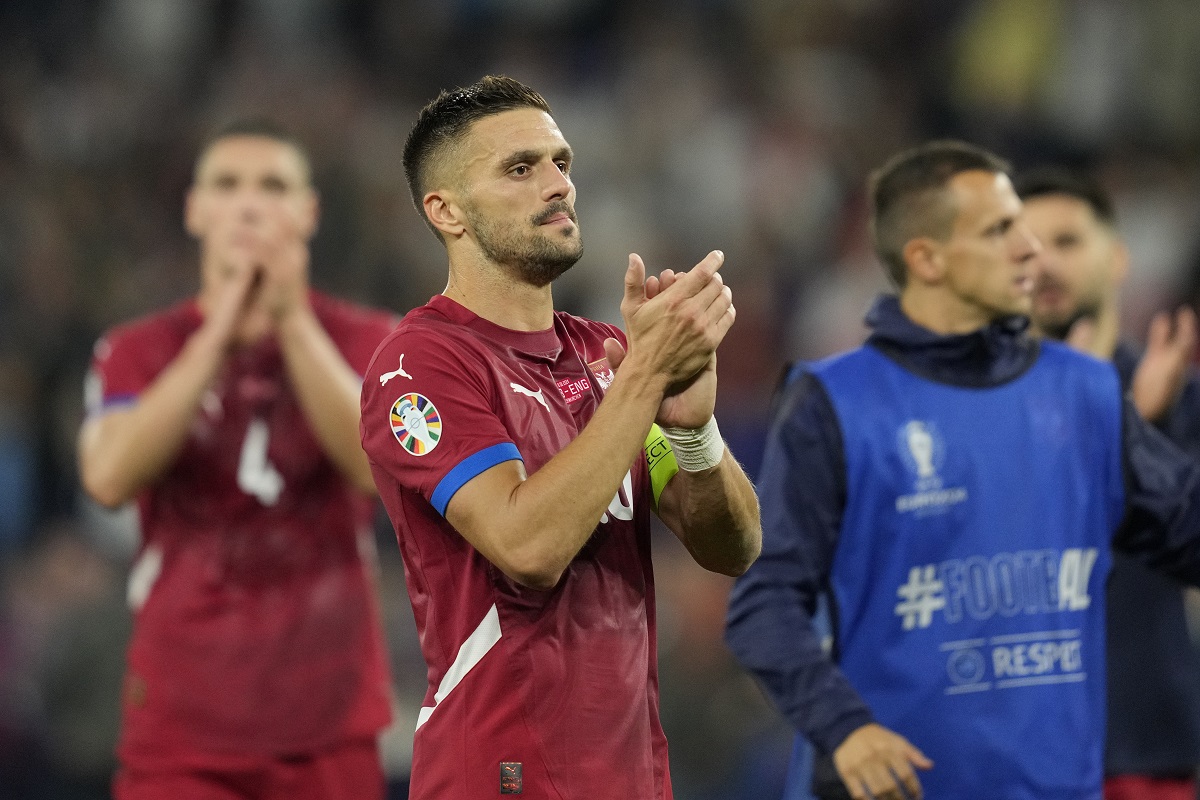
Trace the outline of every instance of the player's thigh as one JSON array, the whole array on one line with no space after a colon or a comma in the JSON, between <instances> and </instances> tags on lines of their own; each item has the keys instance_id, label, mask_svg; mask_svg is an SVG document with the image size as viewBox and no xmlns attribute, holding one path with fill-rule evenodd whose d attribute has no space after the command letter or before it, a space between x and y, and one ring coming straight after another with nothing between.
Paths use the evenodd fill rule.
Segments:
<instances>
[{"instance_id":1,"label":"player's thigh","mask_svg":"<svg viewBox=\"0 0 1200 800\"><path fill-rule=\"evenodd\" d=\"M125 768L120 768L113 778L113 800L162 800L167 797L173 800L244 800L254 797L260 781L250 774L232 774L208 771L162 770L151 771Z\"/></svg>"},{"instance_id":2,"label":"player's thigh","mask_svg":"<svg viewBox=\"0 0 1200 800\"><path fill-rule=\"evenodd\" d=\"M343 743L328 750L302 758L277 760L271 784L273 790L265 800L383 800L385 793L385 778L383 774L377 742L373 739L364 739Z\"/></svg>"}]
</instances>

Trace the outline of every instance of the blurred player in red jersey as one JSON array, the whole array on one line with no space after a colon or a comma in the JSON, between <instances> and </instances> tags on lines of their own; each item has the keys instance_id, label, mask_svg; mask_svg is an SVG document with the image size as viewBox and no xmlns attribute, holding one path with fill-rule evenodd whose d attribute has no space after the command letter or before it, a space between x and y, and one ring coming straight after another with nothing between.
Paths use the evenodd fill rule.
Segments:
<instances>
[{"instance_id":1,"label":"blurred player in red jersey","mask_svg":"<svg viewBox=\"0 0 1200 800\"><path fill-rule=\"evenodd\" d=\"M762 540L756 496L744 472L726 449L713 418L716 390L715 350L734 320L731 294L717 274L724 257L715 250L688 272L647 277L640 257L630 256L621 311L628 330L554 311L551 283L582 255L571 174L572 152L539 94L509 78L488 77L467 88L443 93L422 111L405 145L405 165L414 202L449 253L449 281L444 293L410 313L379 349L363 380L362 437L385 505L397 532L430 681L414 740L411 795L414 800L456 800L520 793L527 800L592 797L666 800L672 796L665 738L659 721L654 593L650 551L651 510L656 512L703 568L738 575L756 558Z\"/></svg>"},{"instance_id":2,"label":"blurred player in red jersey","mask_svg":"<svg viewBox=\"0 0 1200 800\"><path fill-rule=\"evenodd\" d=\"M317 227L318 203L306 155L295 140L269 122L245 121L222 129L200 153L186 206L186 227L200 244L201 289L195 298L109 331L96 346L78 452L83 486L107 507L138 500L143 540L130 576L129 599L136 618L129 652L115 793L120 800L163 798L360 800L384 795L376 735L389 721L389 680L373 582L371 474L358 438L360 377L376 347L396 323L392 315L344 303L308 288L308 242Z\"/></svg>"}]
</instances>

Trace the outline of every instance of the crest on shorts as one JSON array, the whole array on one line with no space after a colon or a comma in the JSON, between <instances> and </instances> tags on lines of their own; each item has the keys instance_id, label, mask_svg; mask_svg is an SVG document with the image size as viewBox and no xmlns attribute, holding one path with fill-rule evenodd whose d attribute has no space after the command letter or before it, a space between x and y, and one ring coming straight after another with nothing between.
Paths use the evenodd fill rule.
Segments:
<instances>
[{"instance_id":1,"label":"crest on shorts","mask_svg":"<svg viewBox=\"0 0 1200 800\"><path fill-rule=\"evenodd\" d=\"M390 410L390 424L397 441L413 456L424 456L435 448L440 440L442 432L442 423L436 407L427 397L417 393L408 393L397 399Z\"/></svg>"}]
</instances>

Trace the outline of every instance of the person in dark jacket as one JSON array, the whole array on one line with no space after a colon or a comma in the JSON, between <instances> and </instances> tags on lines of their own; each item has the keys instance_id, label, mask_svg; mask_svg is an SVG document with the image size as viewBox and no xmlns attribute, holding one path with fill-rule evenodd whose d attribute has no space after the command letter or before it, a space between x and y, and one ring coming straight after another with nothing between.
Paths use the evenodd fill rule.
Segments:
<instances>
[{"instance_id":1,"label":"person in dark jacket","mask_svg":"<svg viewBox=\"0 0 1200 800\"><path fill-rule=\"evenodd\" d=\"M1025 220L1044 247L1033 295L1032 322L1036 331L1112 362L1139 412L1194 458L1200 459L1200 378L1189 367L1196 343L1196 316L1189 307L1158 315L1151 323L1146 351L1120 334L1119 289L1127 274L1130 256L1116 229L1113 201L1095 180L1081 173L1051 167L1032 170L1017 177L1014 185L1023 202ZM1106 800L1196 800L1196 770L1200 758L1200 659L1189 638L1183 585L1116 551L1107 588L1107 642L1108 714L1104 793Z\"/></svg>"},{"instance_id":2,"label":"person in dark jacket","mask_svg":"<svg viewBox=\"0 0 1200 800\"><path fill-rule=\"evenodd\" d=\"M1200 581L1200 468L1143 419L1124 397L1114 366L1026 332L1041 245L1028 227L1002 159L961 142L933 142L896 156L871 178L874 245L900 292L879 298L866 319L873 332L863 347L814 364L796 365L781 391L760 477L764 538L762 556L737 582L730 601L726 642L775 704L818 753L813 791L821 798L983 797L1016 800L1093 800L1101 796L1105 703L1105 594L1111 547L1193 583ZM828 601L833 643L827 651L812 623L821 598Z\"/></svg>"}]
</instances>

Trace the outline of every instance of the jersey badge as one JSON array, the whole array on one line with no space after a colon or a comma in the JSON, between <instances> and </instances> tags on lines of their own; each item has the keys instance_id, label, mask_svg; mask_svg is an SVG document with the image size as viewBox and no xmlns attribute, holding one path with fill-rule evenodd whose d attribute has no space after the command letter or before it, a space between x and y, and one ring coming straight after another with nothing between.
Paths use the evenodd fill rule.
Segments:
<instances>
[{"instance_id":1,"label":"jersey badge","mask_svg":"<svg viewBox=\"0 0 1200 800\"><path fill-rule=\"evenodd\" d=\"M403 448L414 456L424 456L436 447L442 435L442 422L435 406L428 398L416 393L408 393L395 400L390 412L390 422L394 435Z\"/></svg>"},{"instance_id":2,"label":"jersey badge","mask_svg":"<svg viewBox=\"0 0 1200 800\"><path fill-rule=\"evenodd\" d=\"M515 393L524 395L534 399L542 405L547 410L549 410L548 404L542 394L542 390L540 389L533 391L522 385L511 381L510 386Z\"/></svg>"},{"instance_id":3,"label":"jersey badge","mask_svg":"<svg viewBox=\"0 0 1200 800\"><path fill-rule=\"evenodd\" d=\"M385 386L392 378L399 377L403 377L412 380L412 375L406 372L403 367L403 363L404 354L402 353L399 357L397 369L391 372L381 374L380 379L381 386Z\"/></svg>"},{"instance_id":4,"label":"jersey badge","mask_svg":"<svg viewBox=\"0 0 1200 800\"><path fill-rule=\"evenodd\" d=\"M603 357L599 359L588 363L588 367L595 376L601 390L606 390L614 379L615 375L614 371L609 364L607 357Z\"/></svg>"},{"instance_id":5,"label":"jersey badge","mask_svg":"<svg viewBox=\"0 0 1200 800\"><path fill-rule=\"evenodd\" d=\"M523 794L522 762L502 762L500 765L500 794Z\"/></svg>"}]
</instances>

